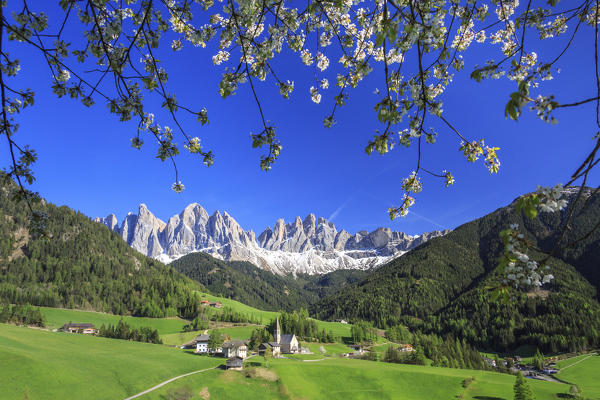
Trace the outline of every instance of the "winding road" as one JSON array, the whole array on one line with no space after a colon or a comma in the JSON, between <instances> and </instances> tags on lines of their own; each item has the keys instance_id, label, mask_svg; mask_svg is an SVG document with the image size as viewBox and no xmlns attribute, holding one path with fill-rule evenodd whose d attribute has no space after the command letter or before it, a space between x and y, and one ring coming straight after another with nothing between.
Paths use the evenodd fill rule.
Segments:
<instances>
[{"instance_id":1,"label":"winding road","mask_svg":"<svg viewBox=\"0 0 600 400\"><path fill-rule=\"evenodd\" d=\"M215 367L214 367L196 371L185 374L178 376L175 377L165 381L151 388L132 396L125 399L125 400L129 400L137 398L157 389L167 384L184 377L204 372L222 367L220 365Z\"/></svg>"}]
</instances>

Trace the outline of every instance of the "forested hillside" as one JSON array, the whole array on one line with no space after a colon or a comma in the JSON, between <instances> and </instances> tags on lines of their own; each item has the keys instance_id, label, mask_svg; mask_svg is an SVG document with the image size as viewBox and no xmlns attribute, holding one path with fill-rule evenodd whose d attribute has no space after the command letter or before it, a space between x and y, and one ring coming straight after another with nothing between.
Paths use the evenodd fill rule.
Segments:
<instances>
[{"instance_id":1,"label":"forested hillside","mask_svg":"<svg viewBox=\"0 0 600 400\"><path fill-rule=\"evenodd\" d=\"M298 274L295 278L291 276L282 276L260 269L249 262L231 261L223 261L203 253L191 253L169 264L178 271L202 284L214 294L232 299L260 309L275 311L283 310L290 311L305 307L349 284L354 283L367 276L367 272L359 270L339 270L323 275L312 275Z\"/></svg>"},{"instance_id":2,"label":"forested hillside","mask_svg":"<svg viewBox=\"0 0 600 400\"><path fill-rule=\"evenodd\" d=\"M571 206L561 214L541 214L539 218L530 220L516 213L513 204L462 226L443 237L433 239L403 256L380 268L361 281L325 298L311 307L311 312L321 319L345 318L353 320L368 320L383 328L401 323L420 331L455 335L481 347L503 350L523 344L532 344L546 351L570 350L600 344L600 307L597 301L600 261L600 232L596 231L570 247L563 248L549 261L555 279L541 290L529 293L518 293L506 303L492 301L490 288L498 285L501 279L496 270L503 247L498 233L514 222L525 228L527 239L543 251L550 252L556 241L565 216ZM568 244L585 236L600 219L600 195L587 192L583 200L579 202L563 243ZM582 202L586 200L586 207L582 210Z\"/></svg>"},{"instance_id":3,"label":"forested hillside","mask_svg":"<svg viewBox=\"0 0 600 400\"><path fill-rule=\"evenodd\" d=\"M30 304L43 306L88 309L113 313L155 317L176 315L193 316L196 310L195 290L201 290L202 286L178 273L171 268L140 254L128 246L119 236L102 225L93 222L87 217L64 206L60 207L44 202L34 207L48 214L47 228L51 238L43 239L31 237L27 228L29 221L25 202L15 202L12 195L17 186L5 179L0 189L0 303Z\"/></svg>"}]
</instances>

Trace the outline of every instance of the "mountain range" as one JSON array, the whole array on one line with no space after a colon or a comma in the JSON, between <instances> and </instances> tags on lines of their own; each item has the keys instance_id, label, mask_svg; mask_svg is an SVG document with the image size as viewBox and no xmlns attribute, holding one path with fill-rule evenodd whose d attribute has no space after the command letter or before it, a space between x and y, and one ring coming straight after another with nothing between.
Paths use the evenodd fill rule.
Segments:
<instances>
[{"instance_id":1,"label":"mountain range","mask_svg":"<svg viewBox=\"0 0 600 400\"><path fill-rule=\"evenodd\" d=\"M292 223L287 223L282 219L277 220L273 227L267 227L257 238L254 232L245 230L226 212L215 211L211 216L200 204L194 203L189 205L180 213L171 217L166 223L155 216L144 203L140 205L137 214L129 213L120 225L115 215L93 219L116 232L134 249L147 256L169 263L189 253L202 252L227 261L248 261L263 269L280 275L321 274L341 269L356 269L365 270L384 264L432 238L444 235L450 231L434 231L415 236L393 231L388 228L379 228L371 232L363 231L352 234L343 229L338 231L333 223L310 214L303 219L297 216Z\"/></svg>"},{"instance_id":2,"label":"mountain range","mask_svg":"<svg viewBox=\"0 0 600 400\"><path fill-rule=\"evenodd\" d=\"M246 262L220 260L196 250L176 260L167 266L134 250L123 239L147 239L136 242L163 253L160 237L170 232L167 224L155 218L143 207L140 216L129 215L121 227L112 219L112 231L65 206L58 207L44 201L35 207L47 215L47 237L37 237L28 231L28 217L25 203L14 199L15 183L2 184L0 179L0 304L26 304L83 309L151 317L178 316L192 319L199 308L197 293L206 291L271 310L295 310L308 307L312 316L327 320L344 319L350 322L369 321L383 330L402 324L412 332L430 333L463 341L482 349L502 351L528 345L545 352L574 351L600 346L600 305L597 300L600 286L600 193L588 189L574 205L577 196L572 189L564 190L570 205L561 213L543 213L532 221L516 211L514 203L416 246L403 256L371 270L340 270L321 275L302 274L279 276ZM518 224L525 237L536 250L554 254L547 262L555 279L538 290L528 291L512 290L508 298L501 301L491 294L502 282L502 273L498 268L498 259L504 248L499 233L511 224ZM253 242L263 251L292 253L290 249L314 248L320 243L335 243L339 233L335 227L315 218L315 233L300 241L300 232L292 233L293 224L280 223ZM226 214L221 224L216 224L220 214L215 213L211 223L200 224L209 239L226 237L239 226ZM185 235L191 221L178 229L174 221L187 215L183 214L170 219L173 235ZM326 224L337 234L332 241L316 240ZM196 249L196 231L191 231L189 247ZM375 248L383 258L387 244ZM535 260L545 256L534 252ZM243 237L244 231L239 227L238 235ZM561 239L561 247L553 247Z\"/></svg>"}]
</instances>

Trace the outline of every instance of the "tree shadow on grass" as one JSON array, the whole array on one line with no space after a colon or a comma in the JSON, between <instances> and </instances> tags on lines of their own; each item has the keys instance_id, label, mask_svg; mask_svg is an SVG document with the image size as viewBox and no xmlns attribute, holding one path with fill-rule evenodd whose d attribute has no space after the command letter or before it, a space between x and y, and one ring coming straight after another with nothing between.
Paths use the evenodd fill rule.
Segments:
<instances>
[{"instance_id":1,"label":"tree shadow on grass","mask_svg":"<svg viewBox=\"0 0 600 400\"><path fill-rule=\"evenodd\" d=\"M253 367L260 367L263 365L259 362L255 362L252 361L244 363L246 366Z\"/></svg>"},{"instance_id":2,"label":"tree shadow on grass","mask_svg":"<svg viewBox=\"0 0 600 400\"><path fill-rule=\"evenodd\" d=\"M491 396L475 396L474 399L483 400L505 400L507 399Z\"/></svg>"}]
</instances>

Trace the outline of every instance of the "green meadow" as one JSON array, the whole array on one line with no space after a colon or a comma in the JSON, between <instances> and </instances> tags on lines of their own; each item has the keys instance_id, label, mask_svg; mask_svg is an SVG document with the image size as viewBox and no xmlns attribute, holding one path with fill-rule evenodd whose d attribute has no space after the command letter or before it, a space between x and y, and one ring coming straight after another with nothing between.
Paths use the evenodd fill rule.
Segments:
<instances>
[{"instance_id":1,"label":"green meadow","mask_svg":"<svg viewBox=\"0 0 600 400\"><path fill-rule=\"evenodd\" d=\"M302 356L291 359L269 359L267 369L263 357L253 357L246 361L246 368L243 372L212 370L175 381L143 397L145 399L168 399L180 393L188 393L199 399L271 399L401 399L412 400L453 399L460 395L465 399L512 399L514 376L489 372L382 363L333 357L322 358L312 356L313 361L304 361ZM147 389L165 380L181 374L222 364L225 359L194 355L191 351L164 346L12 326L0 323L0 375L3 381L0 399L21 399L27 390L30 399L81 398L108 399L122 399ZM595 356L566 370L582 379L579 383L589 397L593 392L593 371L600 367L597 363L600 357ZM569 385L565 384L528 380L538 400L556 399L558 393L568 393ZM341 344L324 345L329 354L346 351ZM575 368L581 368L589 373L584 379ZM463 387L464 379L475 377L467 388Z\"/></svg>"},{"instance_id":2,"label":"green meadow","mask_svg":"<svg viewBox=\"0 0 600 400\"><path fill-rule=\"evenodd\" d=\"M556 376L560 380L577 385L586 399L600 399L600 355L583 355L558 362L557 365L561 370Z\"/></svg>"},{"instance_id":3,"label":"green meadow","mask_svg":"<svg viewBox=\"0 0 600 400\"><path fill-rule=\"evenodd\" d=\"M260 310L231 299L224 298L202 293L201 298L211 301L220 301L224 307L229 307L238 312L246 314L258 319L262 324L266 325L276 318L277 314L276 312ZM315 320L320 330L332 331L335 337L347 338L351 337L351 324L344 324L337 322L332 322Z\"/></svg>"},{"instance_id":4,"label":"green meadow","mask_svg":"<svg viewBox=\"0 0 600 400\"><path fill-rule=\"evenodd\" d=\"M291 399L285 388L274 372L260 367L251 367L241 371L229 371L215 370L183 378L139 398L143 400L163 400L178 399L177 394L183 398L213 400L229 400L233 399L248 400L281 399ZM194 397L184 397L185 395Z\"/></svg>"},{"instance_id":5,"label":"green meadow","mask_svg":"<svg viewBox=\"0 0 600 400\"><path fill-rule=\"evenodd\" d=\"M165 400L179 391L192 394L194 399L208 398L207 393L211 400L237 398L236 388L240 388L241 399L339 399L343 400L358 399L370 400L375 399L425 400L452 399L463 399L512 400L515 376L490 372L427 367L344 359L323 359L319 361L305 362L295 359L269 359L267 369L262 357L254 357L245 363L246 367L245 371L229 371L225 373L214 372L186 377L143 397L145 399ZM569 386L565 384L528 380L538 400L558 399L557 395L568 392ZM475 378L465 389L462 383L468 378Z\"/></svg>"},{"instance_id":6,"label":"green meadow","mask_svg":"<svg viewBox=\"0 0 600 400\"><path fill-rule=\"evenodd\" d=\"M313 353L317 354L321 354L320 349L322 346L325 351L325 356L337 356L346 353L355 351L343 344L339 343L333 343L329 344L325 343L312 343L302 342L302 346L308 347Z\"/></svg>"},{"instance_id":7,"label":"green meadow","mask_svg":"<svg viewBox=\"0 0 600 400\"><path fill-rule=\"evenodd\" d=\"M277 360L269 361L269 365L280 377L288 392L299 398L326 399L452 399L460 395L465 399L512 399L512 388L515 378L509 375L490 372L394 364L359 360L334 358L316 362L295 362L291 360ZM530 382L538 400L557 399L556 394L568 391L567 385L537 381ZM475 377L474 381L465 389L462 382L469 377Z\"/></svg>"},{"instance_id":8,"label":"green meadow","mask_svg":"<svg viewBox=\"0 0 600 400\"><path fill-rule=\"evenodd\" d=\"M82 335L48 331L0 324L0 376L1 383L0 399L22 399L27 390L30 399L122 399L147 389L169 378L192 371L213 367L223 363L223 359L204 357L179 349L165 346Z\"/></svg>"},{"instance_id":9,"label":"green meadow","mask_svg":"<svg viewBox=\"0 0 600 400\"><path fill-rule=\"evenodd\" d=\"M157 329L164 343L168 345L179 345L196 337L201 332L182 332L184 326L189 322L178 317L164 318L152 318L114 315L98 312L67 309L40 307L41 312L45 320L46 326L51 329L59 328L66 323L92 323L98 328L103 324L117 324L121 318L132 327L150 327ZM207 294L201 294L201 298L211 301L220 301L224 307L229 307L236 311L250 316L266 325L277 316L277 312L264 311L251 307L236 301ZM352 325L316 320L320 330L332 331L335 337L349 338ZM256 325L245 325L219 328L223 333L227 334L233 339L249 339L252 332Z\"/></svg>"},{"instance_id":10,"label":"green meadow","mask_svg":"<svg viewBox=\"0 0 600 400\"><path fill-rule=\"evenodd\" d=\"M260 310L244 304L237 301L204 293L200 293L202 300L206 300L210 301L221 302L224 307L230 307L235 311L249 315L261 322L263 324L267 324L276 317L277 313L276 312Z\"/></svg>"},{"instance_id":11,"label":"green meadow","mask_svg":"<svg viewBox=\"0 0 600 400\"><path fill-rule=\"evenodd\" d=\"M257 325L244 325L242 326L237 326L218 328L221 333L228 335L233 340L246 340L250 338L252 331L258 327ZM183 332L161 335L164 344L169 345L176 345L178 346L191 340L202 333L204 331L194 331L190 332Z\"/></svg>"},{"instance_id":12,"label":"green meadow","mask_svg":"<svg viewBox=\"0 0 600 400\"><path fill-rule=\"evenodd\" d=\"M166 318L151 318L143 317L121 316L97 312L41 307L39 308L45 320L47 327L53 329L59 328L65 324L70 322L77 323L92 323L98 328L103 324L107 325L110 324L116 325L121 318L128 324L133 327L140 327L145 326L157 329L160 335L171 334L180 332L187 321L176 317Z\"/></svg>"},{"instance_id":13,"label":"green meadow","mask_svg":"<svg viewBox=\"0 0 600 400\"><path fill-rule=\"evenodd\" d=\"M323 329L327 331L327 332L332 331L334 337L341 337L342 339L346 338L351 339L351 324L344 324L337 322L332 322L316 320L319 329Z\"/></svg>"}]
</instances>

